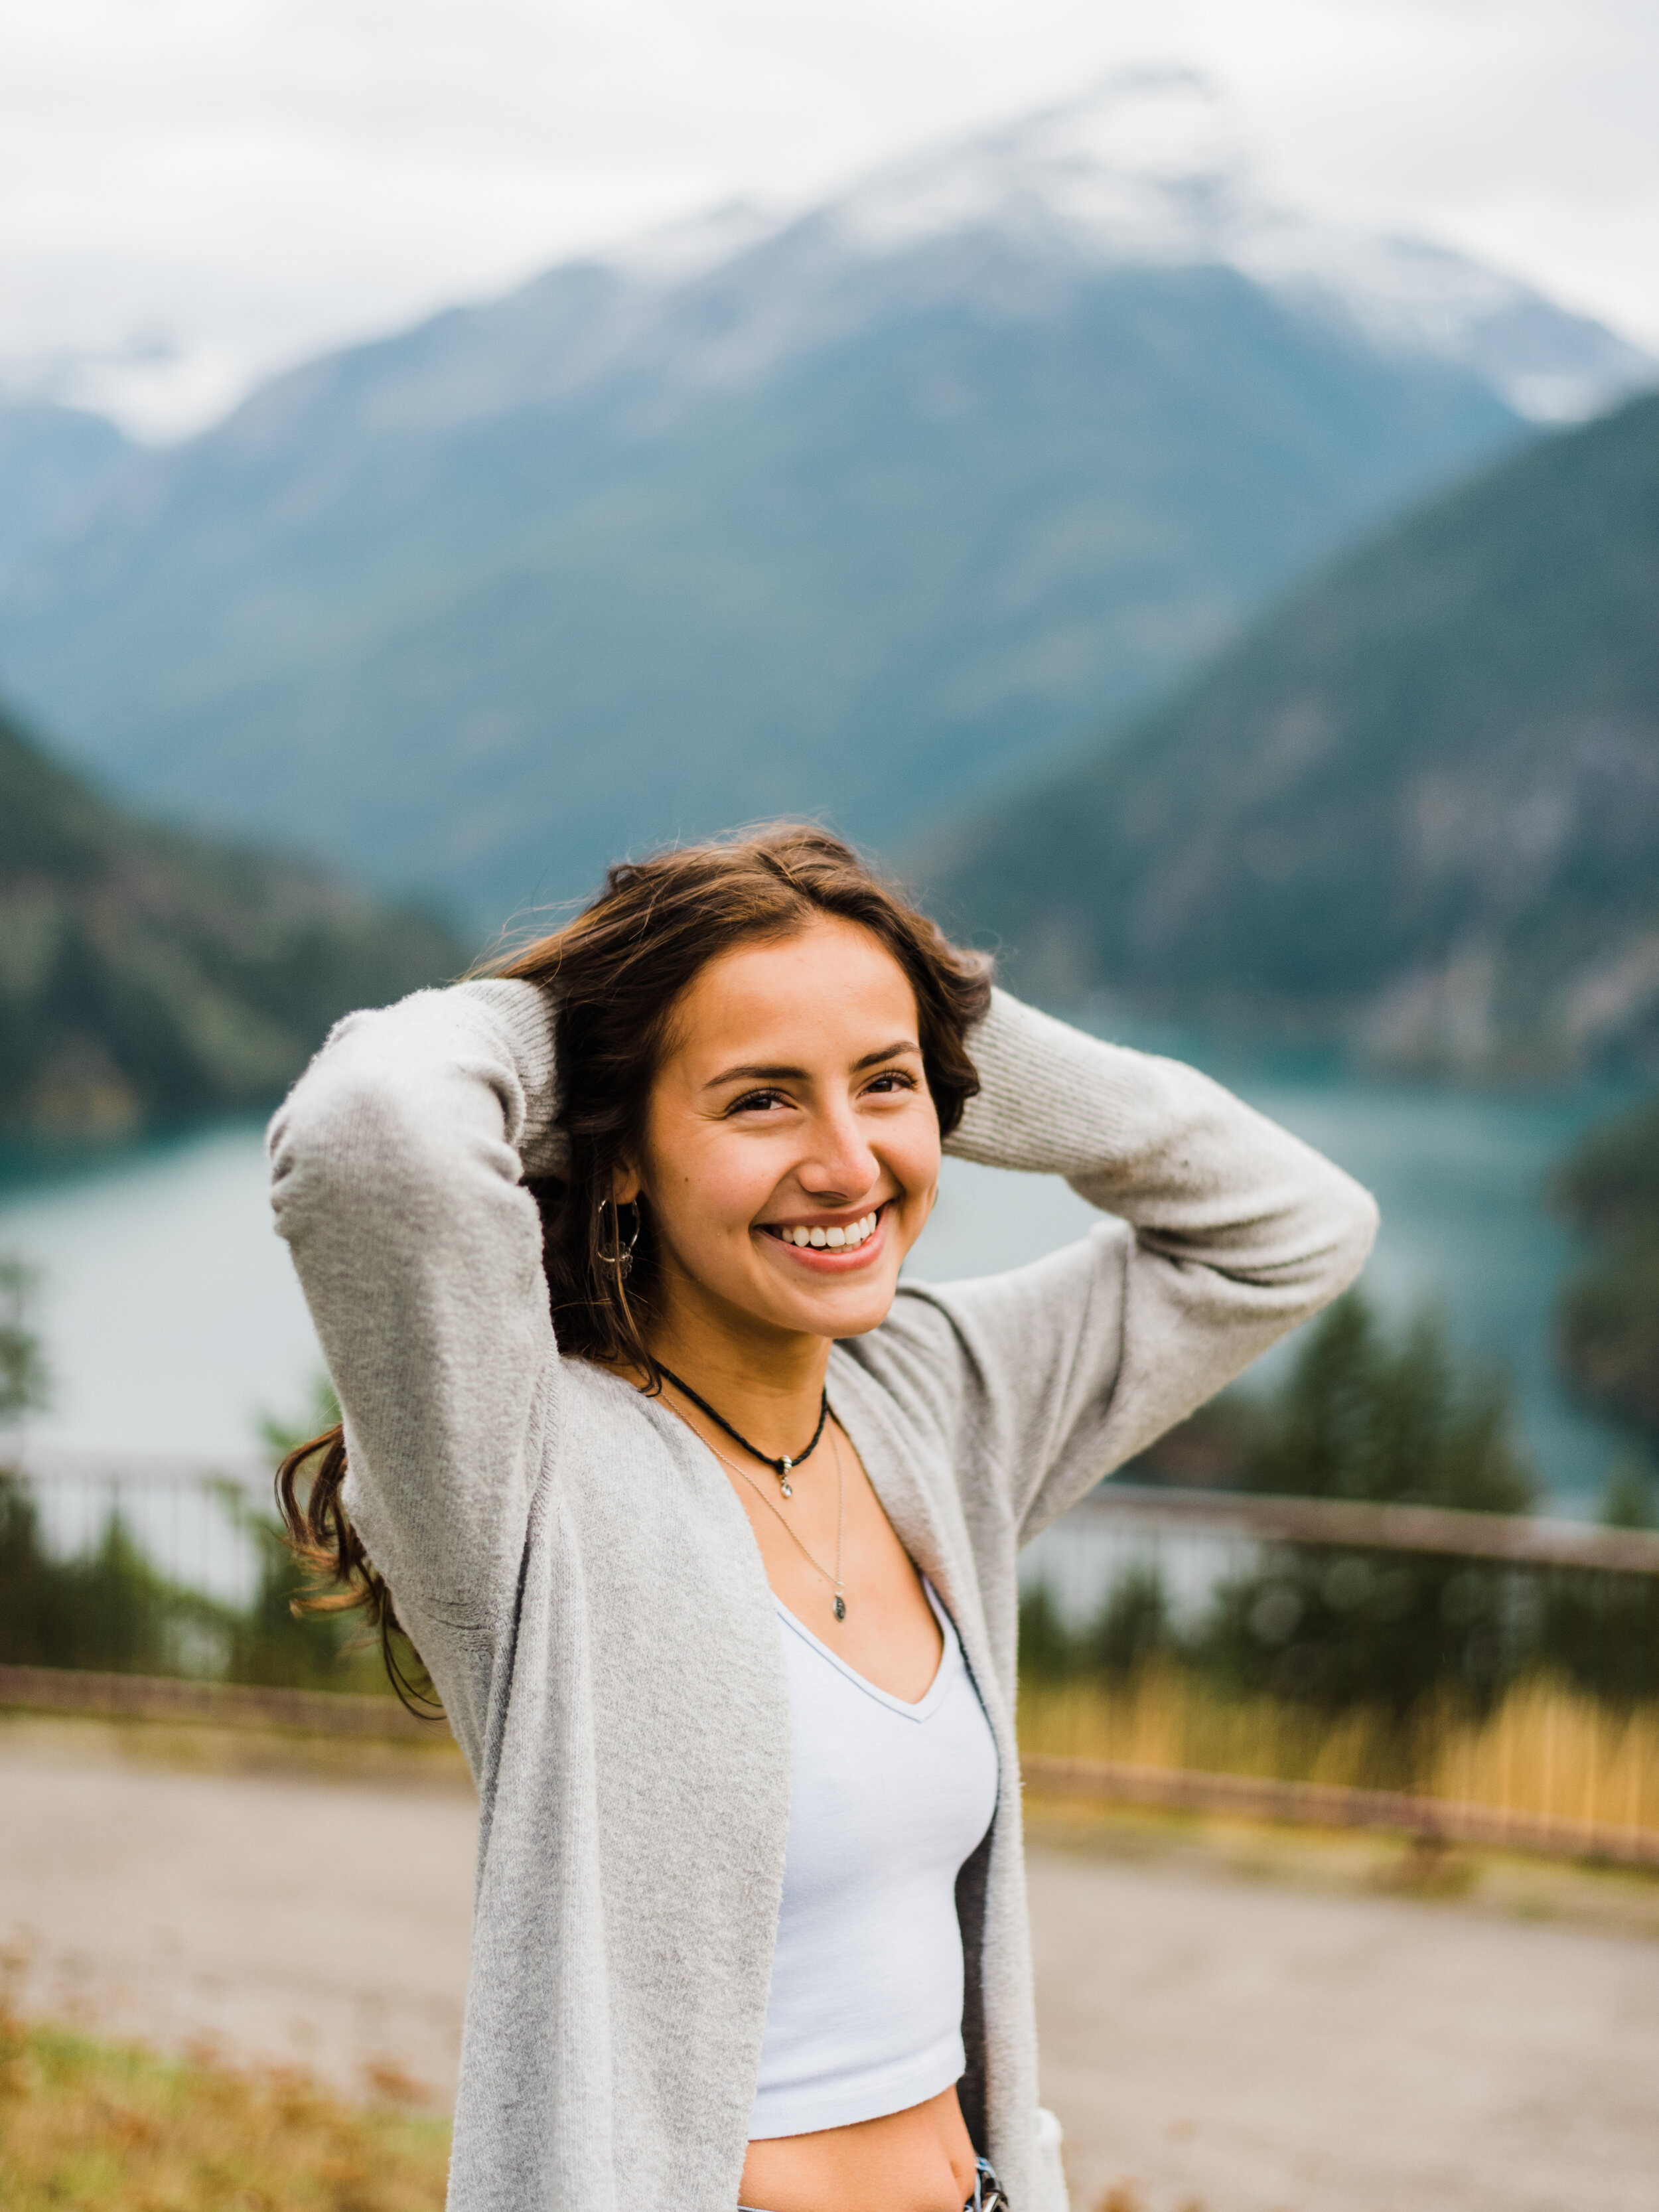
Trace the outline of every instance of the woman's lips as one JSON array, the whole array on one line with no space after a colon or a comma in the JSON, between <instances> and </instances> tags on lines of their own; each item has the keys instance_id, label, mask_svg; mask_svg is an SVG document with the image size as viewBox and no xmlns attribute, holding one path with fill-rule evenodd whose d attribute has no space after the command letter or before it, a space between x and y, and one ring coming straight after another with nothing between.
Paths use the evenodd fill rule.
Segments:
<instances>
[{"instance_id":1,"label":"woman's lips","mask_svg":"<svg viewBox=\"0 0 1659 2212\"><path fill-rule=\"evenodd\" d=\"M758 1225L758 1231L787 1258L814 1272L836 1273L849 1272L868 1263L884 1248L890 1200L848 1222L833 1224L767 1223ZM840 1235L839 1244L829 1242L832 1231ZM795 1241L805 1229L808 1242Z\"/></svg>"}]
</instances>

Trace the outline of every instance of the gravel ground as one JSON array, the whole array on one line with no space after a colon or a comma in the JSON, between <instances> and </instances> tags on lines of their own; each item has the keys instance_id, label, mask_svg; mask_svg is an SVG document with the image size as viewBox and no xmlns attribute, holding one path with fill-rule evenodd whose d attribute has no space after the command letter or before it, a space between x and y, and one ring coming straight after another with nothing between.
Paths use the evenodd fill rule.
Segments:
<instances>
[{"instance_id":1,"label":"gravel ground","mask_svg":"<svg viewBox=\"0 0 1659 2212\"><path fill-rule=\"evenodd\" d=\"M1653 1891L1542 1876L1492 1889L1497 1902L1380 1893L1375 1854L1265 1844L1250 1857L1148 1831L1101 1828L1038 1840L1030 1863L1047 2097L1066 2122L1076 2212L1092 2212L1110 2189L1154 2212L1653 2212L1659 2197L1659 1951ZM0 1921L25 2008L176 2049L208 2042L236 2057L301 2063L355 2090L397 2085L441 2101L453 2087L464 1983L474 1827L471 1798L451 1760L386 1758L364 1779L269 1755L250 1771L248 1747L80 1724L13 1723L0 1728Z\"/></svg>"},{"instance_id":2,"label":"gravel ground","mask_svg":"<svg viewBox=\"0 0 1659 2212\"><path fill-rule=\"evenodd\" d=\"M302 2065L358 2093L378 2069L409 2075L432 2102L448 2100L458 2057L471 1912L476 1806L464 1773L424 1786L394 1772L367 1784L328 1779L309 1772L195 1771L122 1756L124 1737L149 1753L144 1733L70 1724L0 1733L0 1936L21 1967L22 2008L167 2049L216 2045L230 2056Z\"/></svg>"},{"instance_id":3,"label":"gravel ground","mask_svg":"<svg viewBox=\"0 0 1659 2212\"><path fill-rule=\"evenodd\" d=\"M1090 2212L1109 2185L1127 2181L1152 2212L1655 2212L1659 2193L1659 1948L1651 1935L1529 1920L1475 1905L1253 1880L1209 1863L1130 1862L1050 1849L1034 1856L1031 1884L1046 2095L1066 2122L1074 2205Z\"/></svg>"}]
</instances>

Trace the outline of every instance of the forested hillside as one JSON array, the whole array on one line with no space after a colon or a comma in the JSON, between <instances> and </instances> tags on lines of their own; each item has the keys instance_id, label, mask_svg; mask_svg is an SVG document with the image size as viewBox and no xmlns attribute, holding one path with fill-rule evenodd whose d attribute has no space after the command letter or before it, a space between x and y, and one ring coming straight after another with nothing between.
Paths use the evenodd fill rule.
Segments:
<instances>
[{"instance_id":1,"label":"forested hillside","mask_svg":"<svg viewBox=\"0 0 1659 2212\"><path fill-rule=\"evenodd\" d=\"M883 848L1057 759L1104 714L1149 700L1234 635L1291 577L1385 514L1528 437L1529 396L1584 404L1642 370L1641 357L1603 331L1453 255L1374 240L1335 240L1261 205L1203 143L1149 164L1138 100L1183 97L1180 80L1044 115L895 168L787 222L732 216L653 248L559 268L516 294L295 370L203 436L146 459L81 531L16 572L0 606L0 661L21 696L121 791L211 827L258 825L387 885L433 884L491 922L527 899L580 893L618 851L781 810L817 811Z\"/></svg>"},{"instance_id":2,"label":"forested hillside","mask_svg":"<svg viewBox=\"0 0 1659 2212\"><path fill-rule=\"evenodd\" d=\"M300 1069L335 1017L357 1005L380 1002L456 972L464 957L442 927L424 915L377 907L323 872L264 854L222 847L136 821L119 812L0 717L0 1135L51 1139L119 1134L137 1127L271 1100Z\"/></svg>"},{"instance_id":3,"label":"forested hillside","mask_svg":"<svg viewBox=\"0 0 1659 2212\"><path fill-rule=\"evenodd\" d=\"M1590 1239L1591 1253L1563 1294L1559 1317L1559 1349L1568 1378L1585 1400L1634 1426L1659 1445L1659 1099L1651 1101L1595 1133L1580 1146L1558 1179L1557 1195L1566 1214Z\"/></svg>"},{"instance_id":4,"label":"forested hillside","mask_svg":"<svg viewBox=\"0 0 1659 2212\"><path fill-rule=\"evenodd\" d=\"M1459 1072L1527 1073L1588 1066L1659 1065L1659 396L1583 428L1547 438L1343 560L1220 659L1177 702L1025 797L935 844L927 864L942 905L959 921L1002 940L1012 973L1051 998L1113 990L1144 1006L1346 1042L1381 1060Z\"/></svg>"}]
</instances>

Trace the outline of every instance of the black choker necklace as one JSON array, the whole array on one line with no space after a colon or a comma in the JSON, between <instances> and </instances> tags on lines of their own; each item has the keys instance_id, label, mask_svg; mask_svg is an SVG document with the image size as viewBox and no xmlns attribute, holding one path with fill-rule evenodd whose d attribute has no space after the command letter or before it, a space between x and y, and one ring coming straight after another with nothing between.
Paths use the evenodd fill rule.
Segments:
<instances>
[{"instance_id":1,"label":"black choker necklace","mask_svg":"<svg viewBox=\"0 0 1659 2212\"><path fill-rule=\"evenodd\" d=\"M772 1468L780 1479L782 1496L788 1498L793 1495L789 1480L790 1473L812 1455L823 1434L830 1411L826 1386L822 1395L818 1423L807 1446L799 1455L774 1456L758 1449L684 1380L659 1361L656 1362L659 1373L745 1451Z\"/></svg>"}]
</instances>

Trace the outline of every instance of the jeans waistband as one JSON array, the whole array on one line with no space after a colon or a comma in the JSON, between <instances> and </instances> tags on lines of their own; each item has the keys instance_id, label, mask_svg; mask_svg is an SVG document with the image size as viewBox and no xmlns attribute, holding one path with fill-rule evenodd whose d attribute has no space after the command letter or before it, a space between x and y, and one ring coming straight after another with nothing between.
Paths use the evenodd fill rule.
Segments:
<instances>
[{"instance_id":1,"label":"jeans waistband","mask_svg":"<svg viewBox=\"0 0 1659 2212\"><path fill-rule=\"evenodd\" d=\"M1011 2212L1008 2200L998 2184L994 2172L989 2161L981 2158L977 2162L973 2193L965 2200L962 2212ZM754 2209L738 2205L735 2212L754 2212Z\"/></svg>"}]
</instances>

